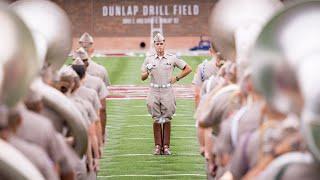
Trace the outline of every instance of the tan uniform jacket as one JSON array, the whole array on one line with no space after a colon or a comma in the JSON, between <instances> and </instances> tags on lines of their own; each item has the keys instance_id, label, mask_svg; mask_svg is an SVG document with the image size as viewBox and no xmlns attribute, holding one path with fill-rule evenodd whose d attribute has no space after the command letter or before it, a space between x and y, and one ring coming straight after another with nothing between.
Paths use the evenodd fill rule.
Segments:
<instances>
[{"instance_id":1,"label":"tan uniform jacket","mask_svg":"<svg viewBox=\"0 0 320 180\"><path fill-rule=\"evenodd\" d=\"M99 120L96 112L90 102L87 101L75 95L73 95L69 97L70 99L76 106L86 121L88 123L86 124L87 128L93 123Z\"/></svg>"},{"instance_id":2,"label":"tan uniform jacket","mask_svg":"<svg viewBox=\"0 0 320 180\"><path fill-rule=\"evenodd\" d=\"M58 143L62 144L61 145L61 148L64 153L68 158L67 160L66 160L69 165L70 163L70 166L75 172L77 178L75 179L80 180L86 180L86 175L87 175L85 162L80 159L79 157L71 147L65 143L65 140L63 136L59 134L57 135ZM61 168L63 171L65 167L61 167Z\"/></svg>"},{"instance_id":3,"label":"tan uniform jacket","mask_svg":"<svg viewBox=\"0 0 320 180\"><path fill-rule=\"evenodd\" d=\"M216 139L218 139L217 140L214 147L214 152L217 156L221 156L223 153L232 154L233 150L231 136L230 134L231 130L231 118L228 118L228 119L222 122L220 126L220 131Z\"/></svg>"},{"instance_id":4,"label":"tan uniform jacket","mask_svg":"<svg viewBox=\"0 0 320 180\"><path fill-rule=\"evenodd\" d=\"M46 153L39 147L35 145L26 142L14 136L13 136L9 138L9 143L13 145L16 148L30 160L37 168L47 180L59 180L58 176L56 172L54 172L54 168L53 164L50 160ZM15 162L18 163L20 162Z\"/></svg>"},{"instance_id":5,"label":"tan uniform jacket","mask_svg":"<svg viewBox=\"0 0 320 180\"><path fill-rule=\"evenodd\" d=\"M167 122L171 120L174 113L176 109L176 103L174 93L172 87L160 88L154 87L150 87L150 91L147 100L147 105L149 113L150 113L155 121L159 123ZM160 87L170 84L173 73L174 68L177 67L180 69L184 69L186 65L186 62L182 60L171 54L164 53L164 57L159 57L156 55L152 55L147 57L141 67L141 72L146 72L147 70L146 65L150 63L153 67L150 74L151 78L150 82Z\"/></svg>"},{"instance_id":6,"label":"tan uniform jacket","mask_svg":"<svg viewBox=\"0 0 320 180\"><path fill-rule=\"evenodd\" d=\"M226 119L234 112L238 110L241 106L239 92L235 85L231 85L225 87L221 89L217 89L216 93L212 92L212 94L210 94L211 98L206 100L206 102L200 107L203 107L203 110L199 111L197 111L197 118L202 121L208 126L212 126L214 132L217 133L221 122ZM232 90L224 92L225 90L229 88L233 88L234 86L234 90Z\"/></svg>"},{"instance_id":7,"label":"tan uniform jacket","mask_svg":"<svg viewBox=\"0 0 320 180\"><path fill-rule=\"evenodd\" d=\"M257 161L258 161L259 155L259 144L258 142L259 138L259 134L257 131L253 133L247 133L242 136L241 137L233 155L232 159L230 163L230 170L235 180L241 179L249 170L249 169L253 168Z\"/></svg>"},{"instance_id":8,"label":"tan uniform jacket","mask_svg":"<svg viewBox=\"0 0 320 180\"><path fill-rule=\"evenodd\" d=\"M86 87L93 89L97 92L98 95L100 100L105 98L107 97L109 93L107 88L104 83L100 78L93 76L89 74L86 74L84 81L83 80L84 84L82 84Z\"/></svg>"},{"instance_id":9,"label":"tan uniform jacket","mask_svg":"<svg viewBox=\"0 0 320 180\"><path fill-rule=\"evenodd\" d=\"M209 61L205 61L198 65L196 73L195 72L194 77L192 83L193 84L199 87L201 87L205 80L209 79L209 77L213 76L217 76L218 71L219 69L215 66L216 61L217 60L213 59Z\"/></svg>"},{"instance_id":10,"label":"tan uniform jacket","mask_svg":"<svg viewBox=\"0 0 320 180\"><path fill-rule=\"evenodd\" d=\"M17 137L21 138L21 139L35 144L42 148L49 156L52 161L56 163L60 163L64 156L58 143L57 142L56 136L56 132L54 128L50 122L47 118L39 114L33 113L35 112L30 111L24 107L19 108L22 118L22 122L17 132Z\"/></svg>"},{"instance_id":11,"label":"tan uniform jacket","mask_svg":"<svg viewBox=\"0 0 320 180\"><path fill-rule=\"evenodd\" d=\"M223 153L227 153L231 155L233 153L242 134L252 131L258 127L261 118L258 118L261 113L255 112L256 108L252 109L249 112L249 108L253 108L256 103L251 106L242 106L240 110L236 112L229 118L221 124L220 128L220 132L217 139L218 139L217 144L216 142L215 150L218 155L220 155ZM258 123L248 124L248 120L250 123L250 121L254 122L256 118L257 122L258 120ZM249 126L249 128L246 127Z\"/></svg>"},{"instance_id":12,"label":"tan uniform jacket","mask_svg":"<svg viewBox=\"0 0 320 180\"><path fill-rule=\"evenodd\" d=\"M91 60L89 60L89 65L86 72L91 75L101 78L101 80L105 83L106 87L110 86L111 85L108 74L107 70L101 65L100 65L95 62Z\"/></svg>"},{"instance_id":13,"label":"tan uniform jacket","mask_svg":"<svg viewBox=\"0 0 320 180\"><path fill-rule=\"evenodd\" d=\"M169 84L173 75L173 71L176 66L180 69L184 69L185 65L186 67L186 62L178 58L174 55L166 53L165 53L163 58L159 57L155 54L147 57L141 67L141 72L146 72L147 70L146 65L150 63L153 67L153 68L150 75L151 77L151 83L162 85Z\"/></svg>"},{"instance_id":14,"label":"tan uniform jacket","mask_svg":"<svg viewBox=\"0 0 320 180\"><path fill-rule=\"evenodd\" d=\"M247 140L238 146L241 146L236 149L235 155L233 157L231 165L232 172L236 174L236 177L242 177L250 169L254 167L263 156L271 154L273 150L280 141L294 133L298 132L297 119L289 118L282 121L273 121L269 120L264 122L261 126L248 136L244 135L243 137ZM249 169L240 168L240 166L244 167L248 167ZM260 121L259 119L255 121Z\"/></svg>"},{"instance_id":15,"label":"tan uniform jacket","mask_svg":"<svg viewBox=\"0 0 320 180\"><path fill-rule=\"evenodd\" d=\"M88 88L83 85L82 85L73 93L77 96L83 99L84 100L88 101L97 112L98 112L101 107L101 104L97 94L93 89Z\"/></svg>"},{"instance_id":16,"label":"tan uniform jacket","mask_svg":"<svg viewBox=\"0 0 320 180\"><path fill-rule=\"evenodd\" d=\"M201 101L203 101L204 97L205 99L207 95L213 90L217 87L226 84L226 83L225 79L219 76L212 76L210 77L206 80L204 82L202 86L200 91Z\"/></svg>"},{"instance_id":17,"label":"tan uniform jacket","mask_svg":"<svg viewBox=\"0 0 320 180\"><path fill-rule=\"evenodd\" d=\"M248 132L252 132L253 131L259 127L263 120L261 112L261 107L262 109L263 103L261 102L256 102L254 103L247 108L249 109L245 113L241 119L241 122L239 123L238 130L238 139L244 134Z\"/></svg>"},{"instance_id":18,"label":"tan uniform jacket","mask_svg":"<svg viewBox=\"0 0 320 180\"><path fill-rule=\"evenodd\" d=\"M45 105L44 106L44 107L40 114L46 117L50 120L54 127L57 132L62 133L63 133L63 129L67 126L67 123L65 119L61 115L51 108L49 106Z\"/></svg>"}]
</instances>

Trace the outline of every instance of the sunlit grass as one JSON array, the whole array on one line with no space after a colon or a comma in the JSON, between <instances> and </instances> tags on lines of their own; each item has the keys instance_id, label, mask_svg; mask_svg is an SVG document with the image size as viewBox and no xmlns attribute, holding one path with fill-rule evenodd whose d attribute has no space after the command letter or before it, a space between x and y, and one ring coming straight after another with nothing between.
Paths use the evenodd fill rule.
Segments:
<instances>
[{"instance_id":1,"label":"sunlit grass","mask_svg":"<svg viewBox=\"0 0 320 180\"><path fill-rule=\"evenodd\" d=\"M147 115L146 107L142 108L145 104L145 100L114 100L108 102L108 140L107 145L104 149L104 156L101 162L101 170L99 174L99 179L108 178L104 176L117 176L117 179L131 179L124 177L120 177L116 175L157 175L180 174L199 174L203 176L194 177L197 179L204 179L204 159L198 154L198 145L196 139L196 133L194 125L193 114L192 108L195 106L192 100L177 100L177 109L176 115L172 121L172 137L171 142L172 156L156 156L152 155L154 145L153 143L152 122L151 118ZM162 177L168 179L187 179L191 176L178 176L176 177ZM144 177L147 179L157 179L162 178L160 177ZM137 176L136 179L141 179L141 176Z\"/></svg>"}]
</instances>

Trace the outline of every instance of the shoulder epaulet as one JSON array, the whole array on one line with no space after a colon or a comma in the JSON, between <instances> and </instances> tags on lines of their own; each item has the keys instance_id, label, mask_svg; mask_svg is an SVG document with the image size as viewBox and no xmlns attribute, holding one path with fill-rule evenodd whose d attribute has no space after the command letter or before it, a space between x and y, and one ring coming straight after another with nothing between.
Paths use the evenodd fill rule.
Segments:
<instances>
[{"instance_id":1,"label":"shoulder epaulet","mask_svg":"<svg viewBox=\"0 0 320 180\"><path fill-rule=\"evenodd\" d=\"M175 56L175 55L171 53L167 53L166 55L171 56Z\"/></svg>"}]
</instances>

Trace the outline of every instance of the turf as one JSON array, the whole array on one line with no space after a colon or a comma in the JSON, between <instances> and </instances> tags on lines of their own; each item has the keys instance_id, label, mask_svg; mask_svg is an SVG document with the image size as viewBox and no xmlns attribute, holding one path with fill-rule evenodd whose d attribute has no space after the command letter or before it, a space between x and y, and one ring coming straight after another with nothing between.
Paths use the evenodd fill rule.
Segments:
<instances>
[{"instance_id":1,"label":"turf","mask_svg":"<svg viewBox=\"0 0 320 180\"><path fill-rule=\"evenodd\" d=\"M196 134L194 126L193 111L189 110L194 108L193 100L178 100L177 103L178 108L175 116L172 122L172 137L171 142L172 156L152 156L153 146L152 121L148 115L144 100L114 100L108 102L108 141L104 151L104 156L101 162L101 170L99 174L99 179L111 178L118 179L199 179L205 179L204 170L204 159L198 153L198 145L196 139ZM173 173L173 176L162 176L144 177L139 175L169 175ZM121 177L121 175L136 175L138 176ZM184 176L180 174L189 174ZM175 177L174 174L180 175Z\"/></svg>"},{"instance_id":2,"label":"turf","mask_svg":"<svg viewBox=\"0 0 320 180\"><path fill-rule=\"evenodd\" d=\"M194 110L194 104L193 100L177 99L177 111L172 121L171 144L172 156L156 156L152 155L153 145L152 121L147 111L145 100L108 100L107 105L108 121L107 132L108 136L107 143L103 151L103 157L100 162L100 171L98 175L98 180L107 179L201 179L206 179L205 174L204 159L199 155L193 116ZM112 85L147 85L148 81L142 82L140 79L140 68L145 57L111 57L109 58L94 58L95 61L107 68ZM181 57L195 70L197 65L208 57ZM194 70L191 75L180 81L179 84L191 84Z\"/></svg>"}]
</instances>

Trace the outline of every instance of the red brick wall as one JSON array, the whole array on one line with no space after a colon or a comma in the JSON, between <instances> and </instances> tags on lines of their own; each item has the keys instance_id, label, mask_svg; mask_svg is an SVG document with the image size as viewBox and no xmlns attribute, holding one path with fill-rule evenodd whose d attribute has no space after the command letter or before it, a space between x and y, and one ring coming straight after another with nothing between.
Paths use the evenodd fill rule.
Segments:
<instances>
[{"instance_id":1,"label":"red brick wall","mask_svg":"<svg viewBox=\"0 0 320 180\"><path fill-rule=\"evenodd\" d=\"M150 32L150 24L129 24L131 25L122 24L122 20L125 18L134 18L136 21L138 18L151 17L153 16L143 16L143 6L149 6L158 7L162 6L162 10L164 11L167 5L168 15L163 15L164 18L179 18L179 24L164 24L163 26L164 32L166 36L198 36L202 34L207 34L208 25L208 17L211 9L214 4L212 0L134 0L125 0L127 1L111 0L55 0L58 4L64 8L69 15L73 25L73 32L76 37L80 35L85 31L87 31L95 36L110 37L130 37L149 36ZM131 7L135 6L140 9L135 16L103 16L103 7L114 7L117 6L124 6L125 10L131 5ZM177 14L179 11L179 6L183 11L183 5L188 5L185 7L196 5L199 7L199 15L173 15L173 8L175 4ZM186 8L186 13L188 13L188 9Z\"/></svg>"},{"instance_id":2,"label":"red brick wall","mask_svg":"<svg viewBox=\"0 0 320 180\"><path fill-rule=\"evenodd\" d=\"M168 41L168 47L175 49L186 49L196 45L200 35L208 36L208 19L210 11L214 4L214 0L53 0L67 12L72 23L72 27L75 47L77 43L77 38L84 32L89 32L95 38L95 47L100 50L125 49L139 49L139 43L143 41L147 44L147 48L150 44L150 24L123 24L123 19L127 18L131 18L135 19L153 17L151 16L143 16L143 6L162 7L163 12L167 9L168 15L163 15L164 18L174 18L179 19L179 23L163 24L164 35ZM103 16L103 7L122 6L127 10L129 5L138 7L140 9L135 16ZM195 15L189 15L173 14L174 10L174 5L176 5L175 11L179 13L179 6L181 9L183 14L183 5L187 6L185 13L188 13L188 5L193 8L193 4L199 7L199 14Z\"/></svg>"},{"instance_id":3,"label":"red brick wall","mask_svg":"<svg viewBox=\"0 0 320 180\"><path fill-rule=\"evenodd\" d=\"M167 6L168 15L161 16L165 18L178 18L180 23L174 24L163 24L163 30L168 42L168 48L173 49L187 49L196 45L199 40L199 35L208 35L208 19L210 11L214 4L214 1L210 0L128 0L124 1L114 0L59 0L58 4L64 8L68 14L72 22L74 39L74 46L76 46L78 37L84 32L88 32L94 36L95 40L95 48L99 50L111 50L115 49L130 50L138 50L140 42L144 41L149 49L150 43L150 24L122 24L123 18L133 18L136 20L145 17L152 17L150 16L143 16L143 5L147 6L151 5L160 7L161 4L164 12L164 6ZM103 5L109 8L116 5L123 6L127 9L131 4L131 7L135 6L139 8L139 10L135 16L103 16ZM199 9L199 15L173 15L173 5L181 5L180 8L184 5L198 5ZM180 10L177 7L176 10Z\"/></svg>"}]
</instances>

